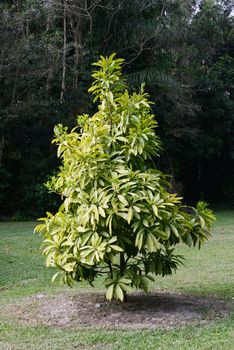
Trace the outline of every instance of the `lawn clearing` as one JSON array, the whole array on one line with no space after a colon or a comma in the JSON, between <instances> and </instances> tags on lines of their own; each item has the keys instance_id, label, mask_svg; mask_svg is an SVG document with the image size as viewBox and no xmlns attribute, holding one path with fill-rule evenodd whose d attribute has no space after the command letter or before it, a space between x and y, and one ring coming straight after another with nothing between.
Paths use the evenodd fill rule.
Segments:
<instances>
[{"instance_id":1,"label":"lawn clearing","mask_svg":"<svg viewBox=\"0 0 234 350\"><path fill-rule=\"evenodd\" d=\"M234 262L233 255L234 233L234 211L224 211L217 214L218 220L213 231L213 237L201 251L182 247L178 251L186 257L186 266L181 266L176 275L165 278L157 278L156 283L151 285L154 289L148 297L139 293L130 297L128 305L120 305L119 303L107 304L100 293L102 283L100 279L94 290L89 288L86 284L79 285L72 289L55 284L51 286L50 281L53 271L45 268L39 250L40 238L32 234L34 223L0 223L0 230L1 243L0 248L0 290L1 302L0 349L61 349L65 347L69 349L145 349L232 349L234 341L234 309L233 305L234 291ZM121 319L125 313L124 320L130 317L129 321L121 325ZM82 305L83 313L79 318L79 305ZM142 324L150 328L142 330ZM157 328L161 318L161 328Z\"/></svg>"}]
</instances>

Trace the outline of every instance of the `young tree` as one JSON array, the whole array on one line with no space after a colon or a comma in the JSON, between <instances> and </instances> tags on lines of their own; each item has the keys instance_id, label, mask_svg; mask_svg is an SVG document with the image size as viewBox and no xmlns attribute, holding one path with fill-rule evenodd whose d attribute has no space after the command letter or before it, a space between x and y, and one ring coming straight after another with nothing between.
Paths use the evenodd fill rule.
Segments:
<instances>
[{"instance_id":1,"label":"young tree","mask_svg":"<svg viewBox=\"0 0 234 350\"><path fill-rule=\"evenodd\" d=\"M36 227L36 232L43 233L47 266L57 267L59 270L54 277L60 275L64 282L71 285L73 281L86 280L91 284L98 275L105 275L106 297L109 301L113 298L123 301L131 286L147 291L149 280L153 279L152 275L169 275L181 261L181 256L174 254L175 245L182 242L189 246L202 245L210 235L210 226L214 218L212 212L206 208L206 203L199 202L196 208L185 207L178 196L170 191L166 176L154 167L151 159L161 148L159 138L155 135L154 130L157 124L152 114L148 97L142 87L139 92L130 94L121 75L121 66L124 59L116 59L113 53L109 58L102 57L94 65L99 68L93 74L94 82L89 90L94 96L94 102L98 101L98 112L91 117L83 115L78 118L78 126L70 132L60 124L55 127L55 142L58 146L58 156L63 161L59 173L48 184L48 188L62 196L64 202L56 214L47 213L47 217L40 219L45 222ZM79 126L83 127L79 134Z\"/></svg>"}]
</instances>

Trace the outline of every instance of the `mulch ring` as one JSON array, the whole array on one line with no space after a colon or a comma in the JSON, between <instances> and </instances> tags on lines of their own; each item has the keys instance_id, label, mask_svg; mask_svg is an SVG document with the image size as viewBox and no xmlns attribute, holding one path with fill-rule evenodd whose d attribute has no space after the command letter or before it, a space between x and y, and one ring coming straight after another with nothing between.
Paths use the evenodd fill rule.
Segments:
<instances>
[{"instance_id":1,"label":"mulch ring","mask_svg":"<svg viewBox=\"0 0 234 350\"><path fill-rule=\"evenodd\" d=\"M168 293L154 292L146 294L140 293L133 293L129 295L127 303L115 302L107 302L104 298L104 294L87 292L85 293L70 294L66 293L50 296L44 293L25 299L17 304L12 304L7 306L5 312L23 323L33 325L42 325L58 327L79 327L124 328L140 329L149 328L173 328L190 324L205 324L216 319L223 319L227 318L234 307L234 301L211 297L201 297Z\"/></svg>"}]
</instances>

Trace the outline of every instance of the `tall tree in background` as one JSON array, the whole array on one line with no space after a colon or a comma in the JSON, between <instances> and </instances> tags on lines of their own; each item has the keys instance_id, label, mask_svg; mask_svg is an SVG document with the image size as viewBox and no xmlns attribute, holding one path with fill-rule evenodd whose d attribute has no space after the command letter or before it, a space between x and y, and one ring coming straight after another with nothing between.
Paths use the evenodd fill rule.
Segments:
<instances>
[{"instance_id":1,"label":"tall tree in background","mask_svg":"<svg viewBox=\"0 0 234 350\"><path fill-rule=\"evenodd\" d=\"M38 215L35 210L44 211L43 202L47 202L42 184L46 177L57 164L54 154L55 150L49 146L52 135L52 126L60 121L69 126L75 125L75 115L91 108L90 99L86 92L90 79L90 63L96 60L99 54L108 54L114 50L125 59L124 72L133 90L144 80L152 99L155 103L155 112L158 116L161 137L164 145L165 153L160 160L160 166L171 173L177 183L182 183L185 196L193 201L199 195L217 202L226 199L233 200L233 180L228 176L233 165L233 84L234 34L231 1L211 1L131 0L23 0L21 1L2 1L0 5L1 47L0 53L1 105L0 128L0 171L1 181L0 214L12 214L15 210L14 202L18 202L18 209L25 213Z\"/></svg>"},{"instance_id":2,"label":"tall tree in background","mask_svg":"<svg viewBox=\"0 0 234 350\"><path fill-rule=\"evenodd\" d=\"M234 97L233 93L234 85L234 39L233 32L234 24L233 17L230 16L231 8L229 2L219 4L213 1L203 1L200 6L200 10L195 16L189 28L188 43L192 46L194 54L193 63L194 89L193 87L194 95L193 99L199 108L195 114L196 132L194 140L187 139L184 145L185 157L188 156L191 161L185 164L184 170L190 176L181 176L183 182L186 188L187 195L194 198L196 192L215 202L229 200L233 200L234 192L233 182L231 178L231 174L234 169L234 142L233 138L234 130ZM186 152L189 148L190 152Z\"/></svg>"}]
</instances>

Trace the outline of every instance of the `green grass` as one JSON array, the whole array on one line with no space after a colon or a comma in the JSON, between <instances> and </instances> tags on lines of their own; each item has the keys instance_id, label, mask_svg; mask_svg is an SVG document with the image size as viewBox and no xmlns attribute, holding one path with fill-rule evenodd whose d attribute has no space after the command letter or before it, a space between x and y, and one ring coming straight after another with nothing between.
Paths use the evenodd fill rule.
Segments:
<instances>
[{"instance_id":1,"label":"green grass","mask_svg":"<svg viewBox=\"0 0 234 350\"><path fill-rule=\"evenodd\" d=\"M113 350L117 349L124 350L141 350L172 349L185 350L190 349L194 350L199 349L230 350L234 349L234 309L227 320L214 321L210 325L202 326L188 326L173 330L104 330L95 330L76 328L65 329L53 327L31 326L22 325L8 315L0 313L0 349L8 350L45 349L49 350L58 349L80 349L85 350L94 349ZM233 256L234 238L234 211L222 211L217 214L217 221L214 228L212 239L201 250L178 247L178 252L186 257L185 266L181 266L177 273L171 277L158 278L152 287L158 290L188 294L208 296L217 296L230 299L234 298L234 260ZM63 287L58 284L51 285L50 281L53 271L44 267L42 258L39 250L41 238L32 233L35 223L0 223L0 296L1 304L15 304L22 298L41 292L45 292L53 294L62 291L66 292L69 288ZM77 293L81 288L89 288L85 283L76 287L72 292ZM95 288L100 289L103 281L98 280Z\"/></svg>"},{"instance_id":2,"label":"green grass","mask_svg":"<svg viewBox=\"0 0 234 350\"><path fill-rule=\"evenodd\" d=\"M194 328L190 327L186 327L179 330L161 331L157 330L143 331L96 330L79 329L67 330L55 328L35 327L20 327L16 325L6 325L2 330L3 335L2 346L0 342L0 349L23 350L31 349L66 350L80 349L121 350L166 350L170 349L177 350L197 349L232 350L234 341L234 330L232 321L227 321L220 323L205 327Z\"/></svg>"}]
</instances>

